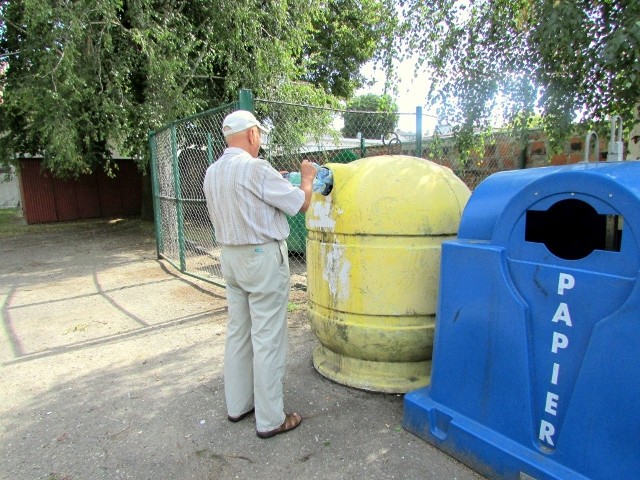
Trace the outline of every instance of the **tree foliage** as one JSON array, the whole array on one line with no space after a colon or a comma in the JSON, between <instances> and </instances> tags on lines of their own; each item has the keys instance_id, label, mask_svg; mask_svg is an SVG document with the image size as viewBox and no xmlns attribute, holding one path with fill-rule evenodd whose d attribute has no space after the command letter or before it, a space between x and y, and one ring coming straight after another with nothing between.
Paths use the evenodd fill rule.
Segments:
<instances>
[{"instance_id":1,"label":"tree foliage","mask_svg":"<svg viewBox=\"0 0 640 480\"><path fill-rule=\"evenodd\" d=\"M628 122L632 122L632 106L640 97L640 3L636 0L435 0L428 2L416 0L398 0L405 21L397 37L401 47L419 56L417 71L428 72L431 82L429 96L433 102L442 106L442 117L457 128L461 138L470 139L474 129L483 128L492 122L492 115L499 110L504 121L525 129L533 114L540 113L547 133L557 143L567 136L577 120L593 125L602 124L609 115L619 114Z\"/></svg>"},{"instance_id":2,"label":"tree foliage","mask_svg":"<svg viewBox=\"0 0 640 480\"><path fill-rule=\"evenodd\" d=\"M396 103L390 96L386 95L365 94L356 97L347 103L347 111L343 113L344 125L342 132L344 136L348 138L356 138L359 132L364 138L373 139L381 139L394 131L398 122L397 112L398 108Z\"/></svg>"},{"instance_id":3,"label":"tree foliage","mask_svg":"<svg viewBox=\"0 0 640 480\"><path fill-rule=\"evenodd\" d=\"M147 132L172 121L235 99L240 88L252 89L257 96L273 97L275 91L285 90L294 98L298 92L310 92L327 100L328 94L349 95L360 80L357 75L360 65L370 57L378 2L374 0L290 0L281 2L250 0L97 0L64 1L54 0L0 0L0 59L8 62L0 115L4 135L0 135L0 161L6 161L16 154L43 154L45 166L61 176L73 176L100 167L110 172L112 152L133 156L144 166L147 158ZM352 19L335 6L347 3L360 6L359 14ZM364 34L347 35L339 23L344 22L347 30L362 19ZM333 43L324 41L326 32L334 32ZM348 52L352 56L344 63L340 57ZM328 21L327 31L319 26Z\"/></svg>"},{"instance_id":4,"label":"tree foliage","mask_svg":"<svg viewBox=\"0 0 640 480\"><path fill-rule=\"evenodd\" d=\"M380 0L333 0L328 2L313 20L313 37L303 48L304 58L306 65L304 79L313 84L322 87L326 92L345 99L350 98L358 87L362 85L365 80L360 73L360 67L380 49L381 40L385 34L386 14L385 5Z\"/></svg>"}]
</instances>

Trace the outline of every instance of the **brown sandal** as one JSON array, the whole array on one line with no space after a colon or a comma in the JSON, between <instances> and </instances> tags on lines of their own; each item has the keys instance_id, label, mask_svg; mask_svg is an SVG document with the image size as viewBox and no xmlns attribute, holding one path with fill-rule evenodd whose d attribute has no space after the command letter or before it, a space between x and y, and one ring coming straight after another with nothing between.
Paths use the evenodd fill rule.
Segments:
<instances>
[{"instance_id":1,"label":"brown sandal","mask_svg":"<svg viewBox=\"0 0 640 480\"><path fill-rule=\"evenodd\" d=\"M285 420L281 426L276 429L266 432L257 432L257 436L263 439L270 438L276 435L287 432L294 429L298 427L302 421L302 417L297 413L292 413L290 414L286 414Z\"/></svg>"}]
</instances>

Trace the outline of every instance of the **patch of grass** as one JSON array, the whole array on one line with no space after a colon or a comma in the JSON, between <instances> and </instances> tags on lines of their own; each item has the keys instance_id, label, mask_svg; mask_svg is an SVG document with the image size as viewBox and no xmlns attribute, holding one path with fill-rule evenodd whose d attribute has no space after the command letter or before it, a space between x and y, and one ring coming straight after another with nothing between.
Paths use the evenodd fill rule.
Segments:
<instances>
[{"instance_id":1,"label":"patch of grass","mask_svg":"<svg viewBox=\"0 0 640 480\"><path fill-rule=\"evenodd\" d=\"M107 228L117 231L133 229L138 229L142 235L154 236L154 227L153 222L142 220L138 218L117 218L111 219L103 218L74 221L37 224L27 224L20 208L8 208L6 209L0 209L0 238L32 234L55 232L72 229L81 230L87 230L96 228L96 225L102 225L106 224Z\"/></svg>"},{"instance_id":2,"label":"patch of grass","mask_svg":"<svg viewBox=\"0 0 640 480\"><path fill-rule=\"evenodd\" d=\"M47 480L71 480L72 477L70 475L64 474L60 475L54 472L48 474Z\"/></svg>"},{"instance_id":3,"label":"patch of grass","mask_svg":"<svg viewBox=\"0 0 640 480\"><path fill-rule=\"evenodd\" d=\"M4 208L0 210L0 236L9 236L22 234L28 232L28 227L22 215L22 211L17 208Z\"/></svg>"},{"instance_id":4,"label":"patch of grass","mask_svg":"<svg viewBox=\"0 0 640 480\"><path fill-rule=\"evenodd\" d=\"M287 306L287 310L289 314L290 313L296 312L302 310L306 310L307 306L306 299L301 300L299 299L293 299L295 300L289 302Z\"/></svg>"},{"instance_id":5,"label":"patch of grass","mask_svg":"<svg viewBox=\"0 0 640 480\"><path fill-rule=\"evenodd\" d=\"M78 324L68 329L64 334L65 335L75 332L85 332L89 329L89 324Z\"/></svg>"}]
</instances>

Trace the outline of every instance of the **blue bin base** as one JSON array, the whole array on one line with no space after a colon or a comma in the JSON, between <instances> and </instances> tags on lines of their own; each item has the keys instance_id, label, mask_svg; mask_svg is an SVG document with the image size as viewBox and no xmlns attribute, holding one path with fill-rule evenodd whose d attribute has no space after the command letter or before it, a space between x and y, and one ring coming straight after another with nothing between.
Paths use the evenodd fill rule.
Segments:
<instances>
[{"instance_id":1,"label":"blue bin base","mask_svg":"<svg viewBox=\"0 0 640 480\"><path fill-rule=\"evenodd\" d=\"M432 400L429 395L430 386L405 394L403 424L404 429L431 444L486 477L508 480L562 480L566 479L589 480L588 478L553 461L547 456L539 454L480 424Z\"/></svg>"}]
</instances>

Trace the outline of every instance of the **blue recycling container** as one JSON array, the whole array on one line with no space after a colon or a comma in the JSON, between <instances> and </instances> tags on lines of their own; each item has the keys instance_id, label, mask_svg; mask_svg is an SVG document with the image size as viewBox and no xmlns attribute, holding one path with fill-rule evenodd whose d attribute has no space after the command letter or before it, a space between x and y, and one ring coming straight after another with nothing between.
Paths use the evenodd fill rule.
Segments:
<instances>
[{"instance_id":1,"label":"blue recycling container","mask_svg":"<svg viewBox=\"0 0 640 480\"><path fill-rule=\"evenodd\" d=\"M408 393L404 400L403 427L490 478L513 479L640 479L640 251L640 162L590 163L498 173L483 181L472 195L464 211L456 240L443 243L431 382L429 387Z\"/></svg>"}]
</instances>

